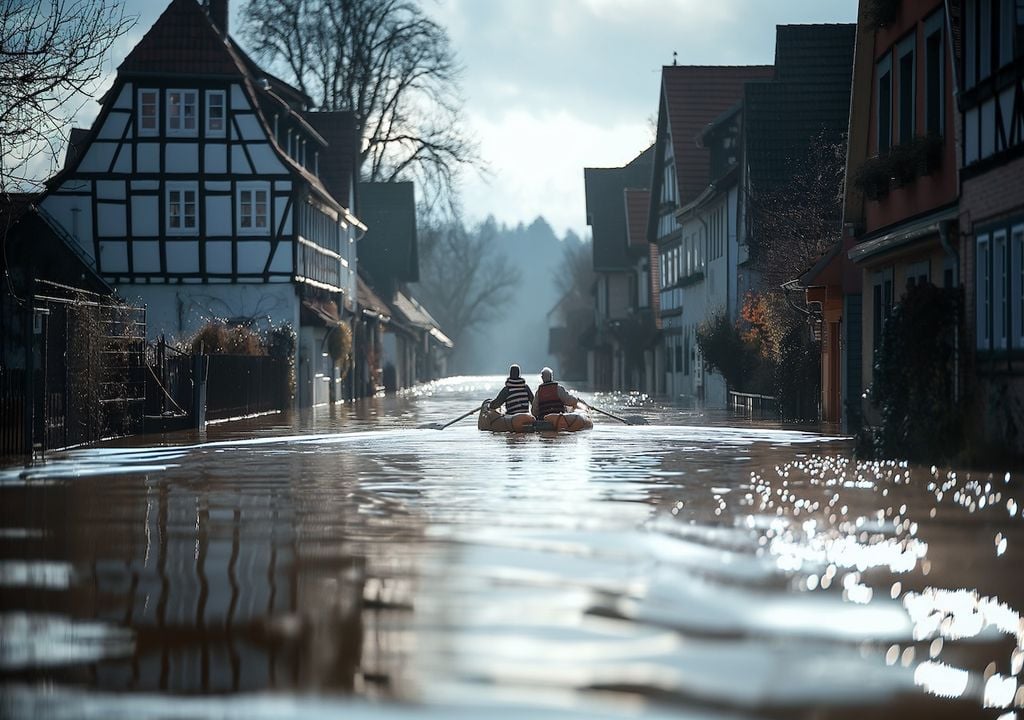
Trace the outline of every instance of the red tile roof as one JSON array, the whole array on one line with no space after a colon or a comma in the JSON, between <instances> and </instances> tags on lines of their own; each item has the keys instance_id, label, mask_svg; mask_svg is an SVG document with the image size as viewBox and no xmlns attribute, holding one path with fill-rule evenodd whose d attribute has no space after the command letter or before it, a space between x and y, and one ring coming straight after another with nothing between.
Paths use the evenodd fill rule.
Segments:
<instances>
[{"instance_id":1,"label":"red tile roof","mask_svg":"<svg viewBox=\"0 0 1024 720\"><path fill-rule=\"evenodd\" d=\"M640 249L646 252L647 246L646 230L650 198L649 189L627 188L624 191L627 222L627 242L630 249Z\"/></svg>"},{"instance_id":2,"label":"red tile roof","mask_svg":"<svg viewBox=\"0 0 1024 720\"><path fill-rule=\"evenodd\" d=\"M774 71L773 65L761 66L665 66L662 75L663 85L662 112L666 113L672 139L680 204L684 205L696 198L708 183L710 155L708 150L697 146L696 140L707 125L743 97L743 90L745 82L772 79Z\"/></svg>"}]
</instances>

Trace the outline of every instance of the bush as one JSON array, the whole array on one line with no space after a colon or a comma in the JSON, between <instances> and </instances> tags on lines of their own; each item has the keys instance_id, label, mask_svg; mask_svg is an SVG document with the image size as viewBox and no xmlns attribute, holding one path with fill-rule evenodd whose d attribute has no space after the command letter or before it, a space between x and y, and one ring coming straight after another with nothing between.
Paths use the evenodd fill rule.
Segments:
<instances>
[{"instance_id":1,"label":"bush","mask_svg":"<svg viewBox=\"0 0 1024 720\"><path fill-rule=\"evenodd\" d=\"M719 311L696 329L697 342L707 366L722 375L730 387L738 391L767 394L771 393L771 366L761 354L762 348L754 333L742 330L731 322L724 311Z\"/></svg>"},{"instance_id":2,"label":"bush","mask_svg":"<svg viewBox=\"0 0 1024 720\"><path fill-rule=\"evenodd\" d=\"M960 408L955 396L957 330L960 302L959 291L939 289L929 283L909 289L896 307L885 325L881 345L876 354L871 396L881 415L881 426L869 430L867 436L875 455L917 461L934 462L951 458L957 452L960 438Z\"/></svg>"},{"instance_id":3,"label":"bush","mask_svg":"<svg viewBox=\"0 0 1024 720\"><path fill-rule=\"evenodd\" d=\"M267 355L263 339L251 328L241 325L229 325L221 321L215 320L208 322L199 329L188 342L188 347L193 354L227 354L257 356Z\"/></svg>"}]
</instances>

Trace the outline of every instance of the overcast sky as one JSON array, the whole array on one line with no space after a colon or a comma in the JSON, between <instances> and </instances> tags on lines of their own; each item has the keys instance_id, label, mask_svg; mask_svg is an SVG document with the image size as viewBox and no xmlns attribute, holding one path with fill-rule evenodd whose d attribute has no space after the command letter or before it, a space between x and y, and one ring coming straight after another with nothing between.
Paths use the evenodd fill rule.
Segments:
<instances>
[{"instance_id":1,"label":"overcast sky","mask_svg":"<svg viewBox=\"0 0 1024 720\"><path fill-rule=\"evenodd\" d=\"M671 63L676 51L679 64L769 64L773 62L776 24L854 22L857 0L421 0L423 7L446 26L464 70L463 80L466 120L490 169L486 177L470 174L463 181L463 205L469 219L480 220L489 214L506 223L528 222L542 214L560 235L570 228L582 235L587 233L583 186L583 167L623 166L651 142L658 100L660 67ZM164 0L127 0L127 11L140 17L131 35L120 42L112 62L115 68L168 4ZM232 28L238 28L242 0L232 0Z\"/></svg>"}]
</instances>

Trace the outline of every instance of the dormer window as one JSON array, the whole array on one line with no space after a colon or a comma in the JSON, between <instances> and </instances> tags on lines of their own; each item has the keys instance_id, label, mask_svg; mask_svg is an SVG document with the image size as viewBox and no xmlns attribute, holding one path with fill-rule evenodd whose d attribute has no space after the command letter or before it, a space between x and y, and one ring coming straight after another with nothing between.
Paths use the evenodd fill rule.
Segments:
<instances>
[{"instance_id":1,"label":"dormer window","mask_svg":"<svg viewBox=\"0 0 1024 720\"><path fill-rule=\"evenodd\" d=\"M138 96L138 134L141 136L154 136L158 134L159 130L159 91L155 89L140 89Z\"/></svg>"},{"instance_id":2,"label":"dormer window","mask_svg":"<svg viewBox=\"0 0 1024 720\"><path fill-rule=\"evenodd\" d=\"M167 90L167 135L172 136L180 136L193 137L197 135L197 98L198 92L194 90Z\"/></svg>"},{"instance_id":3,"label":"dormer window","mask_svg":"<svg viewBox=\"0 0 1024 720\"><path fill-rule=\"evenodd\" d=\"M211 137L224 137L226 133L225 92L222 90L212 90L206 92L206 136Z\"/></svg>"}]
</instances>

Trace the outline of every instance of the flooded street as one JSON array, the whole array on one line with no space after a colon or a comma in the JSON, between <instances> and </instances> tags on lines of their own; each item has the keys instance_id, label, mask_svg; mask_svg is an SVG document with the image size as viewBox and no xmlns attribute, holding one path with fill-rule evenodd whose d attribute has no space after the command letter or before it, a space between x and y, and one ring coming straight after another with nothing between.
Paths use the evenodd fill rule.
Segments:
<instances>
[{"instance_id":1,"label":"flooded street","mask_svg":"<svg viewBox=\"0 0 1024 720\"><path fill-rule=\"evenodd\" d=\"M448 380L403 397L375 399L293 420L278 415L212 427L203 438L181 434L54 455L44 464L0 472L0 717L408 717L1010 718L1022 715L1024 646L1022 552L1024 493L1018 476L854 462L849 440L687 412L598 394L593 404L617 414L641 415L652 424L632 427L598 415L593 430L577 434L509 436L479 432L473 416L442 431L421 427L454 419L497 391L502 378Z\"/></svg>"}]
</instances>

